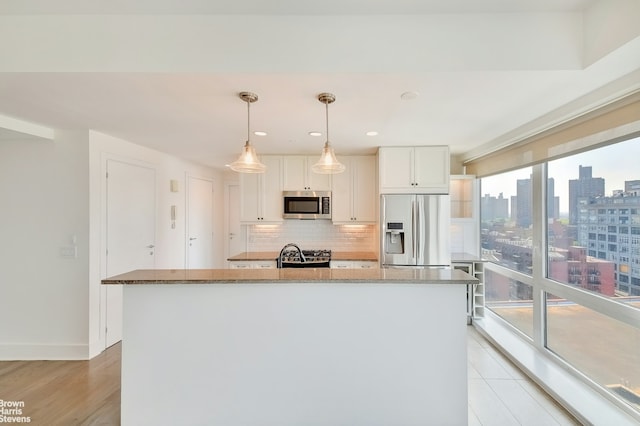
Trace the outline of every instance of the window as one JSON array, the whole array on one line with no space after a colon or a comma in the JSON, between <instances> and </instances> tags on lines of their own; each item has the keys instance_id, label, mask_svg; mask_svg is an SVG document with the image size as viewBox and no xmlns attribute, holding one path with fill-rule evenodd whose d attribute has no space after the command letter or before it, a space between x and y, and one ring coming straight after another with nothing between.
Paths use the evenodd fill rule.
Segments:
<instances>
[{"instance_id":1,"label":"window","mask_svg":"<svg viewBox=\"0 0 640 426\"><path fill-rule=\"evenodd\" d=\"M627 290L620 289L620 278L613 275L623 260L629 258L632 262L636 256L629 247L629 234L640 236L640 226L627 226L636 216L640 221L640 215L633 215L640 210L640 196L635 192L626 192L628 188L634 187L640 176L636 161L631 159L640 157L640 138L638 138L551 161L547 165L547 173L549 180L553 179L554 183L553 189L560 200L561 219L552 224L554 234L559 233L558 228L565 227L569 238L564 240L548 239L548 253L554 253L553 259L548 255L549 278L611 297L619 298L631 293ZM582 285L589 279L570 279L567 272L568 268L558 258L559 248L566 251L566 262L580 262L585 268L593 265L601 271L600 277L601 283L598 287ZM596 229L591 230L592 222L577 214L577 210L585 210L587 218L597 217ZM575 255L576 250L585 250L585 255L578 259ZM584 228L590 231L585 233L571 231ZM634 286L625 281L624 286L628 289ZM619 257L618 252L624 255Z\"/></svg>"},{"instance_id":2,"label":"window","mask_svg":"<svg viewBox=\"0 0 640 426\"><path fill-rule=\"evenodd\" d=\"M613 394L623 402L640 409L635 392L640 385L640 352L637 347L640 340L640 329L621 322L580 305L546 292L547 347L552 351Z\"/></svg>"},{"instance_id":3,"label":"window","mask_svg":"<svg viewBox=\"0 0 640 426\"><path fill-rule=\"evenodd\" d=\"M513 279L494 271L488 270L485 273L485 284L486 288L485 301L485 307L492 310L495 313L530 338L532 338L533 332L533 290L532 286L520 281Z\"/></svg>"},{"instance_id":4,"label":"window","mask_svg":"<svg viewBox=\"0 0 640 426\"><path fill-rule=\"evenodd\" d=\"M481 242L483 251L491 253L492 259L497 263L511 269L531 275L532 259L532 240L531 236L532 212L531 167L519 170L482 179L481 184L481 190L483 194L481 208Z\"/></svg>"},{"instance_id":5,"label":"window","mask_svg":"<svg viewBox=\"0 0 640 426\"><path fill-rule=\"evenodd\" d=\"M533 222L531 168L527 168L486 178L481 179L481 190L483 195L481 203L481 243L483 256L505 269L530 276L532 272L532 223ZM485 306L530 337L532 336L533 318L532 287L521 280L517 280L497 271L485 271ZM564 239L564 235L558 233L557 238Z\"/></svg>"},{"instance_id":6,"label":"window","mask_svg":"<svg viewBox=\"0 0 640 426\"><path fill-rule=\"evenodd\" d=\"M486 307L491 316L496 315L529 338L537 348L550 350L640 414L640 302L640 194L637 189L640 182L640 173L636 159L640 157L640 137L506 173L482 178L481 187L486 199L510 207L509 220L492 218L488 203L481 205L482 256L492 261L485 268ZM532 200L532 193L544 193L545 189L532 187L546 182L546 197L541 200ZM539 236L546 231L546 247L542 250L531 250L540 245ZM554 200L554 214L550 213L549 200ZM543 294L543 304L534 296ZM545 261L546 268L534 268ZM533 322L539 316L547 321Z\"/></svg>"}]
</instances>

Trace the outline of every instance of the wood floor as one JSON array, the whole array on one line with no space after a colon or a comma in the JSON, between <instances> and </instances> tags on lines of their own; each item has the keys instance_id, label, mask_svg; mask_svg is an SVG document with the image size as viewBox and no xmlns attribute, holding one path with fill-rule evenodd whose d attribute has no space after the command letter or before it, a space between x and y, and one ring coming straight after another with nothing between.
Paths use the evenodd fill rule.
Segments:
<instances>
[{"instance_id":1,"label":"wood floor","mask_svg":"<svg viewBox=\"0 0 640 426\"><path fill-rule=\"evenodd\" d=\"M23 415L31 418L30 425L55 426L120 425L120 373L121 345L116 344L91 361L22 361L0 362L0 401L24 401ZM521 372L472 328L468 326L469 374L469 425L498 426L523 425L580 425L575 419Z\"/></svg>"},{"instance_id":2,"label":"wood floor","mask_svg":"<svg viewBox=\"0 0 640 426\"><path fill-rule=\"evenodd\" d=\"M98 356L88 361L10 361L0 362L0 399L7 401L23 401L22 416L30 417L31 422L26 424L41 426L120 425L120 388L121 344L115 344Z\"/></svg>"}]
</instances>

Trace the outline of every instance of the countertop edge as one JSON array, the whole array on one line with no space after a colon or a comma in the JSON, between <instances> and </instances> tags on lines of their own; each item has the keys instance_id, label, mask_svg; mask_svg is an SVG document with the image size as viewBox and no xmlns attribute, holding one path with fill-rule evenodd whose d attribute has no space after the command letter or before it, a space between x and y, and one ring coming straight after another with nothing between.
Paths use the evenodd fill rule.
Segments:
<instances>
[{"instance_id":1,"label":"countertop edge","mask_svg":"<svg viewBox=\"0 0 640 426\"><path fill-rule=\"evenodd\" d=\"M476 284L480 281L476 279L470 280L461 280L445 279L439 280L435 279L426 281L409 279L403 280L399 279L391 280L359 279L319 279L311 280L307 279L289 280L276 280L278 281L259 279L239 279L237 280L103 280L101 285L160 285L183 284L200 284L204 285L229 284L297 284L333 284L337 285L346 284L404 284L427 285L441 284L466 285Z\"/></svg>"}]
</instances>

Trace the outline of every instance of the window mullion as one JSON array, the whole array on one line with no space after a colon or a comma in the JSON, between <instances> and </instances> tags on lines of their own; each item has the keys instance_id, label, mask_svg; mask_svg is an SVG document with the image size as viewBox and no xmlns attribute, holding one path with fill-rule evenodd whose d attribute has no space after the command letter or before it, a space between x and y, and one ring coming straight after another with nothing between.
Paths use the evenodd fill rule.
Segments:
<instances>
[{"instance_id":1,"label":"window mullion","mask_svg":"<svg viewBox=\"0 0 640 426\"><path fill-rule=\"evenodd\" d=\"M532 249L533 305L533 342L536 347L541 348L546 346L545 296L542 286L542 281L546 274L547 264L546 260L547 212L547 188L546 183L547 179L546 164L540 164L532 167Z\"/></svg>"}]
</instances>

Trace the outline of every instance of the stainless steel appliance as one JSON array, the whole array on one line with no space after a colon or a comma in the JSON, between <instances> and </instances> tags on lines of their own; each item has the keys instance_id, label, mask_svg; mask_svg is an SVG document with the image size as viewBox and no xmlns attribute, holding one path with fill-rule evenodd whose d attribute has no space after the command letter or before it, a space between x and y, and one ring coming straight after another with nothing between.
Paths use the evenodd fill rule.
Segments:
<instances>
[{"instance_id":1,"label":"stainless steel appliance","mask_svg":"<svg viewBox=\"0 0 640 426\"><path fill-rule=\"evenodd\" d=\"M331 191L283 191L284 209L283 219L331 219Z\"/></svg>"},{"instance_id":2,"label":"stainless steel appliance","mask_svg":"<svg viewBox=\"0 0 640 426\"><path fill-rule=\"evenodd\" d=\"M277 260L277 268L330 268L331 250L301 250L296 244L290 243L283 247Z\"/></svg>"},{"instance_id":3,"label":"stainless steel appliance","mask_svg":"<svg viewBox=\"0 0 640 426\"><path fill-rule=\"evenodd\" d=\"M394 194L381 196L381 249L382 267L451 267L450 242L450 199L448 195Z\"/></svg>"}]
</instances>

